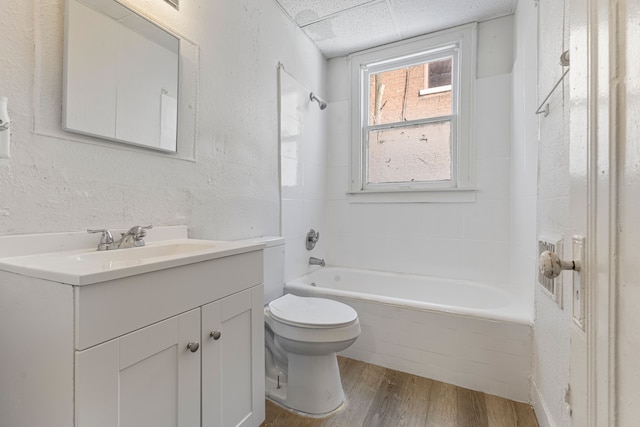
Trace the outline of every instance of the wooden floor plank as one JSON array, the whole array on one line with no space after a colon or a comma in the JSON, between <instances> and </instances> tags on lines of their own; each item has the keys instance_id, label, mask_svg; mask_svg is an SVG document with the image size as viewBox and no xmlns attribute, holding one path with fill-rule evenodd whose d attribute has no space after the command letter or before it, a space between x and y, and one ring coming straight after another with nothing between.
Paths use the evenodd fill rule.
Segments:
<instances>
[{"instance_id":1,"label":"wooden floor plank","mask_svg":"<svg viewBox=\"0 0 640 427\"><path fill-rule=\"evenodd\" d=\"M457 407L458 411L457 418L457 427L488 427L488 419L484 393L478 392L463 388L458 388L457 393Z\"/></svg>"},{"instance_id":2,"label":"wooden floor plank","mask_svg":"<svg viewBox=\"0 0 640 427\"><path fill-rule=\"evenodd\" d=\"M384 379L375 396L367 414L364 420L364 425L371 427L383 427L387 425L398 425L400 421L400 409L401 397L403 396L408 376L397 371L386 369L384 375Z\"/></svg>"},{"instance_id":3,"label":"wooden floor plank","mask_svg":"<svg viewBox=\"0 0 640 427\"><path fill-rule=\"evenodd\" d=\"M385 368L379 366L356 361L350 359L356 366L351 367L349 371L341 371L343 386L346 396L346 401L342 408L331 417L331 421L325 425L333 427L350 427L362 425L364 418L368 412L380 387L383 385Z\"/></svg>"},{"instance_id":4,"label":"wooden floor plank","mask_svg":"<svg viewBox=\"0 0 640 427\"><path fill-rule=\"evenodd\" d=\"M402 427L412 427L417 426L421 427L426 425L430 405L431 393L433 382L432 380L414 375L410 375L410 378L405 389L400 401L399 411L400 419L397 426Z\"/></svg>"},{"instance_id":5,"label":"wooden floor plank","mask_svg":"<svg viewBox=\"0 0 640 427\"><path fill-rule=\"evenodd\" d=\"M430 399L430 405L427 417L426 427L444 427L448 426L453 427L457 426L457 387L446 383L434 381L432 385Z\"/></svg>"},{"instance_id":6,"label":"wooden floor plank","mask_svg":"<svg viewBox=\"0 0 640 427\"><path fill-rule=\"evenodd\" d=\"M485 395L485 402L487 409L488 423L489 427L513 427L517 426L517 416L512 402L506 399L490 395Z\"/></svg>"},{"instance_id":7,"label":"wooden floor plank","mask_svg":"<svg viewBox=\"0 0 640 427\"><path fill-rule=\"evenodd\" d=\"M266 405L266 418L261 427L520 427L538 427L533 409L527 404L515 402L448 384L408 374L350 359L339 357L338 361L347 400L343 406L330 416L323 418L310 418L295 414L270 401Z\"/></svg>"},{"instance_id":8,"label":"wooden floor plank","mask_svg":"<svg viewBox=\"0 0 640 427\"><path fill-rule=\"evenodd\" d=\"M526 403L512 402L516 413L517 421L516 427L538 427L538 423L535 414L531 405L525 404Z\"/></svg>"}]
</instances>

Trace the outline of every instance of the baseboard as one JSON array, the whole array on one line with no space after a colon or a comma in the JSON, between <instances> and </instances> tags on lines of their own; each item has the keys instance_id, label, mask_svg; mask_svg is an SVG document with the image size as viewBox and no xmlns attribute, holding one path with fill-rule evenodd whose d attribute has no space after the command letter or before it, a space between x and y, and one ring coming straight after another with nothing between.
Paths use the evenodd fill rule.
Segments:
<instances>
[{"instance_id":1,"label":"baseboard","mask_svg":"<svg viewBox=\"0 0 640 427\"><path fill-rule=\"evenodd\" d=\"M533 400L532 404L540 427L556 427L556 424L553 420L544 399L539 390L534 380L531 380L532 396Z\"/></svg>"}]
</instances>

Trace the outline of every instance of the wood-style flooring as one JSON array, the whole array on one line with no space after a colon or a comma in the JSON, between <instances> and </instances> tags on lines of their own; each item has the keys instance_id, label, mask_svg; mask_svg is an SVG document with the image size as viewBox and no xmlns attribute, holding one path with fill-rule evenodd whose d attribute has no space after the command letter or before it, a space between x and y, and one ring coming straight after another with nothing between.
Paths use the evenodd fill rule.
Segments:
<instances>
[{"instance_id":1,"label":"wood-style flooring","mask_svg":"<svg viewBox=\"0 0 640 427\"><path fill-rule=\"evenodd\" d=\"M261 427L387 427L393 426L418 427L539 427L532 406L429 379L346 358L338 357L343 385L347 400L343 407L330 416L321 419L304 417L290 412L269 401L266 406L266 418Z\"/></svg>"}]
</instances>

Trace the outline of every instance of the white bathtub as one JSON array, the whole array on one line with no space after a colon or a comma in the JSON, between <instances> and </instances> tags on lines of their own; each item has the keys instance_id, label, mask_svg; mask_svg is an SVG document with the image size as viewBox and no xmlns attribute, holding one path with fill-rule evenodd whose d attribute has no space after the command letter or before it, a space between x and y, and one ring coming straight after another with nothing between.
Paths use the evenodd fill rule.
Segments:
<instances>
[{"instance_id":1,"label":"white bathtub","mask_svg":"<svg viewBox=\"0 0 640 427\"><path fill-rule=\"evenodd\" d=\"M345 356L523 402L528 401L532 354L530 309L514 296L500 289L472 282L412 275L343 268L325 267L286 283L285 292L303 296L311 296L335 299L350 305L358 311L363 332L354 345L341 354Z\"/></svg>"}]
</instances>

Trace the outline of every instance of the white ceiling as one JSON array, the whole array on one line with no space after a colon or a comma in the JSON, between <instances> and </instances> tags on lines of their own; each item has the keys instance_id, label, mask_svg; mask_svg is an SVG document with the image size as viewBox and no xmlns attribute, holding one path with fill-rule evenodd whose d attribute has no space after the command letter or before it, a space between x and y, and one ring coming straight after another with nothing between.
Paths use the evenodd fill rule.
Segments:
<instances>
[{"instance_id":1,"label":"white ceiling","mask_svg":"<svg viewBox=\"0 0 640 427\"><path fill-rule=\"evenodd\" d=\"M475 21L483 21L513 13L517 0L276 0L282 8L301 29L312 39L327 58L341 56L372 47L415 36Z\"/></svg>"}]
</instances>

